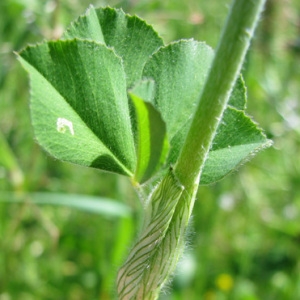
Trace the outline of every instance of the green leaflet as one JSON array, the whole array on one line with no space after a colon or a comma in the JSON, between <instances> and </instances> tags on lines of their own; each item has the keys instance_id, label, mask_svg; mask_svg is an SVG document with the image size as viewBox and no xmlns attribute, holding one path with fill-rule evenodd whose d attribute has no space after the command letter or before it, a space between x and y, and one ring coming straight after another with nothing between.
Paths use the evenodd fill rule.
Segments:
<instances>
[{"instance_id":1,"label":"green leaflet","mask_svg":"<svg viewBox=\"0 0 300 300\"><path fill-rule=\"evenodd\" d=\"M136 182L142 183L148 180L165 161L169 149L169 145L166 133L166 127L164 122L162 119L160 114L151 103L142 100L144 99L131 92L129 94L135 109L137 155L138 158L136 172L134 178Z\"/></svg>"},{"instance_id":2,"label":"green leaflet","mask_svg":"<svg viewBox=\"0 0 300 300\"><path fill-rule=\"evenodd\" d=\"M219 126L211 151L209 152L209 156L205 164L201 179L201 184L209 184L219 180L232 171L236 169L238 165L242 164L245 160L249 159L257 152L269 146L271 142L267 140L265 136L253 121L242 111L236 110L235 108L227 107L222 118L222 122Z\"/></svg>"},{"instance_id":3,"label":"green leaflet","mask_svg":"<svg viewBox=\"0 0 300 300\"><path fill-rule=\"evenodd\" d=\"M73 22L64 34L64 38L74 38L74 37L94 40L105 44L109 47L113 47L115 51L123 60L127 83L127 87L131 87L134 83L136 81L141 78L143 67L150 55L154 53L159 47L163 45L163 41L153 29L147 23L136 16L131 16L126 14L120 9L114 9L109 7L97 9L96 10L92 5L84 16L79 17L77 21Z\"/></svg>"},{"instance_id":4,"label":"green leaflet","mask_svg":"<svg viewBox=\"0 0 300 300\"><path fill-rule=\"evenodd\" d=\"M125 75L121 61L111 49L91 41L68 40L44 43L37 46L27 48L20 53L20 61L29 73L31 78L31 107L32 121L38 141L48 152L59 159L122 174L130 175L134 172L136 161L126 89Z\"/></svg>"},{"instance_id":5,"label":"green leaflet","mask_svg":"<svg viewBox=\"0 0 300 300\"><path fill-rule=\"evenodd\" d=\"M213 58L213 50L204 43L199 42L192 40L182 40L160 48L147 62L143 71L144 78L153 78L157 86L155 96L153 100L154 104L161 113L166 123L170 141L182 127L188 121L192 114L199 99L201 91L205 82L208 70Z\"/></svg>"}]
</instances>

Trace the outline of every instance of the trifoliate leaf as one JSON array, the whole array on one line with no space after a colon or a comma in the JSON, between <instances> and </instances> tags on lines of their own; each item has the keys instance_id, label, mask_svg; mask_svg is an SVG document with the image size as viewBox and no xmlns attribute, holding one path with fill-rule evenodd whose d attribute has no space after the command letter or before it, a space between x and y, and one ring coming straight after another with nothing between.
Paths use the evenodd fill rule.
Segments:
<instances>
[{"instance_id":1,"label":"trifoliate leaf","mask_svg":"<svg viewBox=\"0 0 300 300\"><path fill-rule=\"evenodd\" d=\"M182 147L209 71L214 55L213 50L204 43L188 40L182 40L163 47L162 41L153 28L137 17L127 15L121 10L109 8L95 9L91 6L86 14L78 18L65 32L62 40L29 47L20 53L20 61L30 74L32 95L31 100L32 120L37 140L50 154L59 159L126 175L141 183L149 179L164 165L175 164ZM240 77L237 81L220 124L202 174L201 183L207 184L219 180L257 151L270 144L257 125L244 113L246 106L246 92L243 80ZM129 91L130 101L127 96L127 89L135 87Z\"/></svg>"}]
</instances>

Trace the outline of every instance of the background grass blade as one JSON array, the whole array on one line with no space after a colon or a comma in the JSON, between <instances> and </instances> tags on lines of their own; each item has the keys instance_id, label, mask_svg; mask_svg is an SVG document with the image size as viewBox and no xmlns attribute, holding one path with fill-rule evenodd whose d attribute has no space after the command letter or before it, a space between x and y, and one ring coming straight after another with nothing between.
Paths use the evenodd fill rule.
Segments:
<instances>
[{"instance_id":1,"label":"background grass blade","mask_svg":"<svg viewBox=\"0 0 300 300\"><path fill-rule=\"evenodd\" d=\"M131 214L131 209L126 205L108 198L88 196L89 195L68 194L39 192L35 193L26 193L21 195L13 193L6 192L0 192L0 202L16 203L22 203L28 201L38 205L46 205L63 206L76 209L90 213L94 213L102 215L106 217L129 217Z\"/></svg>"}]
</instances>

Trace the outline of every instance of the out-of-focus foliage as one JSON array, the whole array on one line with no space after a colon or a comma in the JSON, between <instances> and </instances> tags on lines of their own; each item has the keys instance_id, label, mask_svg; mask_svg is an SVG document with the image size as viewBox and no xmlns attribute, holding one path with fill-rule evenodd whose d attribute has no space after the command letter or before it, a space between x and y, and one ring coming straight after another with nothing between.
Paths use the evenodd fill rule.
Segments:
<instances>
[{"instance_id":1,"label":"out-of-focus foliage","mask_svg":"<svg viewBox=\"0 0 300 300\"><path fill-rule=\"evenodd\" d=\"M68 0L1 0L0 6L0 194L11 192L26 196L23 203L0 202L0 300L29 299L114 299L114 279L118 265L126 253L139 223L141 210L134 192L125 178L56 161L46 155L35 143L31 129L28 105L28 83L26 75L16 60L13 51L19 50L28 43L59 37L63 27L86 9L90 1ZM248 110L267 132L269 138L273 139L274 147L260 154L237 173L212 186L205 186L200 188L190 229L186 254L182 259L173 284L172 292L162 295L160 299L199 299L212 300L235 299L300 299L300 165L299 160L300 136L300 57L299 53L300 21L300 3L296 0L269 0L243 71L248 91ZM226 14L229 0L198 1L194 0L180 1L138 1L94 1L93 6L107 5L121 7L127 12L138 15L145 19L161 33L166 43L176 39L193 37L215 47ZM55 193L80 194L113 198L130 207L133 212L131 217L93 214L71 208L48 205L40 206L30 198L30 192L37 192L49 195Z\"/></svg>"}]
</instances>

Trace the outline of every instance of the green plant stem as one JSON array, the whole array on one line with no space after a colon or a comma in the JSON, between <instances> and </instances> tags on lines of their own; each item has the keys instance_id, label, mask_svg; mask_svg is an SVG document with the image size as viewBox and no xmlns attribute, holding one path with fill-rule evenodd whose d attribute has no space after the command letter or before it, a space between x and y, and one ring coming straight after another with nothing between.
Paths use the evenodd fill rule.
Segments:
<instances>
[{"instance_id":1,"label":"green plant stem","mask_svg":"<svg viewBox=\"0 0 300 300\"><path fill-rule=\"evenodd\" d=\"M128 258L119 271L117 280L118 294L120 300L153 300L157 299L160 291L174 269L182 252L186 230L191 214L197 190L202 169L210 148L217 128L227 104L230 94L240 70L260 13L266 0L234 0L230 13L218 47L214 61L182 151L174 170L170 170L153 192L146 207L144 227Z\"/></svg>"},{"instance_id":2,"label":"green plant stem","mask_svg":"<svg viewBox=\"0 0 300 300\"><path fill-rule=\"evenodd\" d=\"M266 0L234 0L217 48L214 61L209 74L190 128L181 153L174 170L176 175L187 191L193 194L193 192L198 186L202 170L212 144L216 131L225 109L233 87L239 74L256 25Z\"/></svg>"}]
</instances>

